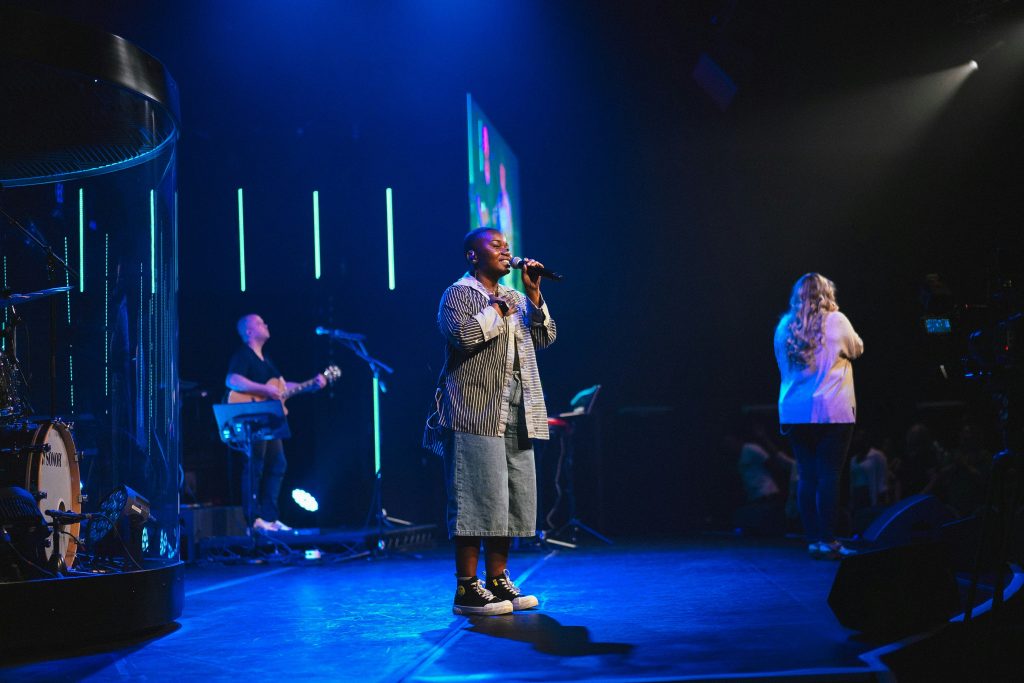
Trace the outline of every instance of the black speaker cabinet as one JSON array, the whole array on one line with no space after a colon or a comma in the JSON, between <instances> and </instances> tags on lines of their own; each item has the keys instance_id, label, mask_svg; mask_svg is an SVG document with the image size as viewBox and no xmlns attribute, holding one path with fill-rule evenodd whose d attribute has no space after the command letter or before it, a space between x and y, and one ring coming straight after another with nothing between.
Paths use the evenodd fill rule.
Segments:
<instances>
[{"instance_id":1,"label":"black speaker cabinet","mask_svg":"<svg viewBox=\"0 0 1024 683\"><path fill-rule=\"evenodd\" d=\"M890 506L879 515L864 532L863 537L864 541L878 547L904 543L915 540L933 538L941 526L954 520L956 516L940 501L933 495L919 494L904 499Z\"/></svg>"},{"instance_id":2,"label":"black speaker cabinet","mask_svg":"<svg viewBox=\"0 0 1024 683\"><path fill-rule=\"evenodd\" d=\"M950 564L946 547L938 541L927 541L890 547L861 553L844 559L839 568L828 599L830 608L843 626L867 634L889 637L897 637L921 631L945 621L961 611L957 584Z\"/></svg>"},{"instance_id":3,"label":"black speaker cabinet","mask_svg":"<svg viewBox=\"0 0 1024 683\"><path fill-rule=\"evenodd\" d=\"M200 540L215 537L241 537L247 534L247 525L242 506L183 506L180 510L181 532L181 561L193 561L197 559L197 552Z\"/></svg>"}]
</instances>

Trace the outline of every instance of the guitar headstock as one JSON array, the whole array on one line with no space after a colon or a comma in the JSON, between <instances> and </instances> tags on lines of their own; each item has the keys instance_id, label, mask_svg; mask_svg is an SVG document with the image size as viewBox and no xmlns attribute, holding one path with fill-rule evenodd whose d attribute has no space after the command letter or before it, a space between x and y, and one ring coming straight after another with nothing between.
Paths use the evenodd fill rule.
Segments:
<instances>
[{"instance_id":1,"label":"guitar headstock","mask_svg":"<svg viewBox=\"0 0 1024 683\"><path fill-rule=\"evenodd\" d=\"M341 369L335 365L331 365L324 369L321 373L325 378L329 384L341 377L342 373Z\"/></svg>"}]
</instances>

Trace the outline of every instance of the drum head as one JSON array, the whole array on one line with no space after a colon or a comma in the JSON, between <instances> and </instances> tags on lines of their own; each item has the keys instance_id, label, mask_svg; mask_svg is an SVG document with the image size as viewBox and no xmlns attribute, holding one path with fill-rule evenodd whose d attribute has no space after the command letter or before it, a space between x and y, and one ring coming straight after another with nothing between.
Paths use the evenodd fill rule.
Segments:
<instances>
[{"instance_id":1,"label":"drum head","mask_svg":"<svg viewBox=\"0 0 1024 683\"><path fill-rule=\"evenodd\" d=\"M33 437L32 444L50 446L33 453L29 470L30 490L45 492L46 497L39 500L40 511L55 510L81 512L81 487L77 452L70 431L66 425L58 422L41 424ZM76 523L64 527L65 534L61 534L58 551L62 554L66 567L71 568L77 551L77 545L68 534L78 537L81 525ZM47 558L51 558L54 550L52 546L46 549Z\"/></svg>"}]
</instances>

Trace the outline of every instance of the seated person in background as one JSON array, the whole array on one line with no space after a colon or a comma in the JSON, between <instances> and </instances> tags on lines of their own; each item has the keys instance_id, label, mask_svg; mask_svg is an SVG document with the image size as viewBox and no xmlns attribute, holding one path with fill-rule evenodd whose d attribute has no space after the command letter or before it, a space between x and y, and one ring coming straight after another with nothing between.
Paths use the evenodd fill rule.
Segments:
<instances>
[{"instance_id":1,"label":"seated person in background","mask_svg":"<svg viewBox=\"0 0 1024 683\"><path fill-rule=\"evenodd\" d=\"M984 503L985 493L991 462L991 455L984 447L980 432L977 427L967 423L961 427L958 437L958 446L951 452L948 463L940 467L931 490L934 494L961 517L973 514Z\"/></svg>"},{"instance_id":2,"label":"seated person in background","mask_svg":"<svg viewBox=\"0 0 1024 683\"><path fill-rule=\"evenodd\" d=\"M850 501L851 513L855 514L862 509L888 504L889 485L888 459L882 450L874 445L866 430L858 429L854 433L851 444L850 475Z\"/></svg>"},{"instance_id":3,"label":"seated person in background","mask_svg":"<svg viewBox=\"0 0 1024 683\"><path fill-rule=\"evenodd\" d=\"M758 425L753 428L753 438L747 440L741 445L737 464L746 494L747 502L756 502L771 499L782 498L783 487L779 486L771 469L783 472L785 476L780 479L787 483L794 461L771 440L762 426Z\"/></svg>"},{"instance_id":4,"label":"seated person in background","mask_svg":"<svg viewBox=\"0 0 1024 683\"><path fill-rule=\"evenodd\" d=\"M943 449L932 437L928 428L923 423L915 423L908 429L904 455L893 461L892 466L896 481L896 495L894 500L898 500L921 493L930 493L935 481L938 465L942 457Z\"/></svg>"},{"instance_id":5,"label":"seated person in background","mask_svg":"<svg viewBox=\"0 0 1024 683\"><path fill-rule=\"evenodd\" d=\"M734 435L726 436L724 442L725 448L736 460L747 504L738 510L736 516L736 526L750 531L769 532L782 532L785 526L783 512L786 499L786 489L794 461L768 438L762 427L754 427L754 438L742 439Z\"/></svg>"}]
</instances>

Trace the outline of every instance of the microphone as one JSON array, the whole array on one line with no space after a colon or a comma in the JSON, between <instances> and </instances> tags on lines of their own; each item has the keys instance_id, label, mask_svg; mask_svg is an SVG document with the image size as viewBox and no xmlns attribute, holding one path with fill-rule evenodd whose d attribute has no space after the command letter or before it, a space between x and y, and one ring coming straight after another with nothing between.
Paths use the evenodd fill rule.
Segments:
<instances>
[{"instance_id":1,"label":"microphone","mask_svg":"<svg viewBox=\"0 0 1024 683\"><path fill-rule=\"evenodd\" d=\"M512 257L510 261L510 267L518 269L525 269L532 275L538 275L545 278L557 281L564 279L562 275L546 268L538 266L530 266L526 269L525 261L522 257Z\"/></svg>"},{"instance_id":2,"label":"microphone","mask_svg":"<svg viewBox=\"0 0 1024 683\"><path fill-rule=\"evenodd\" d=\"M364 334L351 333L338 329L330 329L319 326L315 330L316 335L326 335L336 339L351 341L362 341L366 338Z\"/></svg>"}]
</instances>

